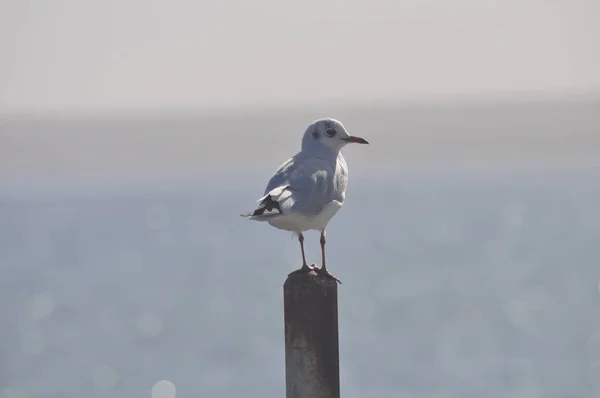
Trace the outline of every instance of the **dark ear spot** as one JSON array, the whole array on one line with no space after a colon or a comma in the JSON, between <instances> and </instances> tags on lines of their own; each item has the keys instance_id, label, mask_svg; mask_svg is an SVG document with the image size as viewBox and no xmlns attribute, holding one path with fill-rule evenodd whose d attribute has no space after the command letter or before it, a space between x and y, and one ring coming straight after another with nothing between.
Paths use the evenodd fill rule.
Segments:
<instances>
[{"instance_id":1,"label":"dark ear spot","mask_svg":"<svg viewBox=\"0 0 600 398\"><path fill-rule=\"evenodd\" d=\"M312 134L313 138L315 139L319 139L319 133L316 131L315 130Z\"/></svg>"}]
</instances>

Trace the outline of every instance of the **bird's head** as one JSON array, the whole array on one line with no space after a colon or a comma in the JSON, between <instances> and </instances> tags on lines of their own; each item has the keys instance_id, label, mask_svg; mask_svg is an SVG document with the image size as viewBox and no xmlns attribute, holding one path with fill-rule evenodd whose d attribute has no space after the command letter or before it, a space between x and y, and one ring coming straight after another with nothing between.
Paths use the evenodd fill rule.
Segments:
<instances>
[{"instance_id":1,"label":"bird's head","mask_svg":"<svg viewBox=\"0 0 600 398\"><path fill-rule=\"evenodd\" d=\"M302 150L312 147L318 147L324 145L337 152L346 145L350 143L369 144L365 139L348 134L345 128L341 122L332 118L323 118L315 121L309 125L304 134L302 141Z\"/></svg>"}]
</instances>

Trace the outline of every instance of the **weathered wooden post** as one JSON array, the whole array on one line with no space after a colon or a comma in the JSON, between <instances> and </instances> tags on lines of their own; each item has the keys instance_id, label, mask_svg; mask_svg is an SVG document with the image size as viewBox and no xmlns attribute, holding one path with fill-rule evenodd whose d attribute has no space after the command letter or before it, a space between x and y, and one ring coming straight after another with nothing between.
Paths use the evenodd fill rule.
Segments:
<instances>
[{"instance_id":1,"label":"weathered wooden post","mask_svg":"<svg viewBox=\"0 0 600 398\"><path fill-rule=\"evenodd\" d=\"M286 375L286 398L340 398L339 365L337 288L337 283L331 279L311 272L290 274L284 284L285 359Z\"/></svg>"}]
</instances>

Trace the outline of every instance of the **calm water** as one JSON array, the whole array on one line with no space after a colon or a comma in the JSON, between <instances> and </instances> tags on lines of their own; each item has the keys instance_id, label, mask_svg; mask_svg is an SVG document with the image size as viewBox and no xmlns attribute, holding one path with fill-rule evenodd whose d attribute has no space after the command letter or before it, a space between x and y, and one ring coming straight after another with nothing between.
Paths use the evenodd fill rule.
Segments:
<instances>
[{"instance_id":1,"label":"calm water","mask_svg":"<svg viewBox=\"0 0 600 398\"><path fill-rule=\"evenodd\" d=\"M8 188L0 192L0 272L0 389L3 397L150 397L154 383L169 379L177 388L177 397L284 397L282 285L287 273L300 265L299 248L290 234L239 218L261 193L264 175L252 175L239 185L196 180L194 190L184 185L94 189L75 185L47 186L31 194ZM328 234L330 268L339 279L341 382L343 398L384 397L528 397L595 397L600 395L600 172L481 174L450 173L408 174L390 180L372 181L353 175L346 205L331 224ZM307 234L309 258L319 259L318 233Z\"/></svg>"}]
</instances>

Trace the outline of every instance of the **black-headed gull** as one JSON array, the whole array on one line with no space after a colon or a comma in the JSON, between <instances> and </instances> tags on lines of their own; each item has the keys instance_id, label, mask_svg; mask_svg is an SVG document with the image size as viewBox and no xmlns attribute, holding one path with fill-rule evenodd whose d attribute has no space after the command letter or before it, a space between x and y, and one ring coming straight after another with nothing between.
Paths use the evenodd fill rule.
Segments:
<instances>
[{"instance_id":1,"label":"black-headed gull","mask_svg":"<svg viewBox=\"0 0 600 398\"><path fill-rule=\"evenodd\" d=\"M344 201L348 178L347 164L340 151L348 143L369 144L365 139L349 135L341 122L331 118L322 118L310 124L303 135L301 151L281 165L271 178L264 192L266 194L258 200L259 206L253 211L241 215L252 220L266 221L273 227L294 232L298 237L302 254L302 267L292 273L315 271L318 274L329 277L340 283L326 268L325 253L325 231L329 222L341 207ZM321 234L322 267L310 266L306 262L303 231L319 230Z\"/></svg>"}]
</instances>

